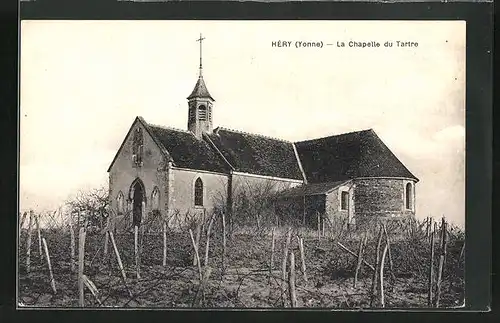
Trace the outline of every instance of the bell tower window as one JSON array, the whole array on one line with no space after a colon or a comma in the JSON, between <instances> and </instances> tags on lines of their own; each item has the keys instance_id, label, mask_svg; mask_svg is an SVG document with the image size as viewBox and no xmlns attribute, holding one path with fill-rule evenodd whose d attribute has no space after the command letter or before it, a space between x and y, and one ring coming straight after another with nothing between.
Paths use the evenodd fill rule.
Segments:
<instances>
[{"instance_id":1,"label":"bell tower window","mask_svg":"<svg viewBox=\"0 0 500 323\"><path fill-rule=\"evenodd\" d=\"M207 109L205 105L200 105L199 108L199 120L202 121L206 121L207 119Z\"/></svg>"},{"instance_id":2,"label":"bell tower window","mask_svg":"<svg viewBox=\"0 0 500 323\"><path fill-rule=\"evenodd\" d=\"M194 122L196 118L196 111L194 106L191 106L189 110L189 122Z\"/></svg>"}]
</instances>

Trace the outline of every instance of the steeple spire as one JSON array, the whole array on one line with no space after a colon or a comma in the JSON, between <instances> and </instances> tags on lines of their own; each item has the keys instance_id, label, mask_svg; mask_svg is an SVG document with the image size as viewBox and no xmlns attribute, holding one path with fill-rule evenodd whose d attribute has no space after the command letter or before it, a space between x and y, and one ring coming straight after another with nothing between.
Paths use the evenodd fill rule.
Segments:
<instances>
[{"instance_id":1,"label":"steeple spire","mask_svg":"<svg viewBox=\"0 0 500 323\"><path fill-rule=\"evenodd\" d=\"M199 73L199 77L202 77L202 67L203 69L202 64L202 42L205 38L203 37L201 33L200 34L200 38L196 40L200 42L200 56Z\"/></svg>"},{"instance_id":2,"label":"steeple spire","mask_svg":"<svg viewBox=\"0 0 500 323\"><path fill-rule=\"evenodd\" d=\"M213 100L211 101L215 101L208 91L208 90L203 79L202 71L203 67L202 62L202 43L204 39L205 41L205 36L204 38L200 32L200 37L195 41L200 42L200 46L199 48L200 52L199 63L199 77L192 92L188 97L187 99L190 100L194 98L207 98Z\"/></svg>"},{"instance_id":3,"label":"steeple spire","mask_svg":"<svg viewBox=\"0 0 500 323\"><path fill-rule=\"evenodd\" d=\"M199 72L199 76L194 88L190 95L187 97L189 109L188 112L188 130L192 132L197 138L201 139L203 133L211 133L213 128L212 123L212 109L214 101L215 101L208 91L203 78L202 71L203 73L202 56L202 41L205 39L200 32L200 37L196 40L200 42Z\"/></svg>"}]
</instances>

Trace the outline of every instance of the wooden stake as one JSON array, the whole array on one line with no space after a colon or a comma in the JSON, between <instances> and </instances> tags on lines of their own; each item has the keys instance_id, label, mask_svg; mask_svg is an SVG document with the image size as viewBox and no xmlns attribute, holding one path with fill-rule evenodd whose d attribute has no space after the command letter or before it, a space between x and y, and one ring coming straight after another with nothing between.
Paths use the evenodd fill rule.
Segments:
<instances>
[{"instance_id":1,"label":"wooden stake","mask_svg":"<svg viewBox=\"0 0 500 323\"><path fill-rule=\"evenodd\" d=\"M358 274L361 268L363 256L363 251L367 240L367 236L366 233L362 239L361 239L359 247L357 262L356 270L355 271L353 287L356 288L357 280L358 278Z\"/></svg>"},{"instance_id":2,"label":"wooden stake","mask_svg":"<svg viewBox=\"0 0 500 323\"><path fill-rule=\"evenodd\" d=\"M436 223L434 226L435 229L432 231L430 239L430 254L429 265L428 286L428 298L427 303L429 307L432 307L433 301L433 287L434 267L434 239L436 228Z\"/></svg>"},{"instance_id":3,"label":"wooden stake","mask_svg":"<svg viewBox=\"0 0 500 323\"><path fill-rule=\"evenodd\" d=\"M290 264L288 280L289 287L290 303L290 304L292 308L296 308L297 306L297 302L295 286L295 260L294 253L292 250L290 253Z\"/></svg>"},{"instance_id":4,"label":"wooden stake","mask_svg":"<svg viewBox=\"0 0 500 323\"><path fill-rule=\"evenodd\" d=\"M104 242L103 257L106 260L108 257L108 249L109 241L109 237L107 233L107 229L106 229L104 238Z\"/></svg>"},{"instance_id":5,"label":"wooden stake","mask_svg":"<svg viewBox=\"0 0 500 323\"><path fill-rule=\"evenodd\" d=\"M166 265L167 255L167 237L166 233L167 229L167 225L166 221L163 221L163 260L162 264L165 270Z\"/></svg>"},{"instance_id":6,"label":"wooden stake","mask_svg":"<svg viewBox=\"0 0 500 323\"><path fill-rule=\"evenodd\" d=\"M139 229L137 225L135 226L134 227L134 247L135 255L136 271L136 275L137 279L140 279L140 259L139 250L138 231Z\"/></svg>"},{"instance_id":7,"label":"wooden stake","mask_svg":"<svg viewBox=\"0 0 500 323\"><path fill-rule=\"evenodd\" d=\"M28 225L28 230L27 245L27 249L26 268L26 272L29 273L30 272L31 248L32 236L32 232L31 227L32 229L33 215L33 211L30 211L30 215Z\"/></svg>"},{"instance_id":8,"label":"wooden stake","mask_svg":"<svg viewBox=\"0 0 500 323\"><path fill-rule=\"evenodd\" d=\"M275 234L275 229L273 226L271 233L271 246L270 263L270 275L272 271L274 266L274 255L275 243L275 239L274 232Z\"/></svg>"},{"instance_id":9,"label":"wooden stake","mask_svg":"<svg viewBox=\"0 0 500 323\"><path fill-rule=\"evenodd\" d=\"M304 193L303 198L303 211L302 209L303 213L302 215L303 217L303 224L305 227L306 221L306 198ZM278 226L277 214L276 217L276 226Z\"/></svg>"},{"instance_id":10,"label":"wooden stake","mask_svg":"<svg viewBox=\"0 0 500 323\"><path fill-rule=\"evenodd\" d=\"M286 272L287 274L286 268L288 256L288 251L291 240L291 228L289 228L285 245L282 263L282 285L281 283L282 291L282 304L284 308L286 305L285 294L286 286L285 288L286 280Z\"/></svg>"},{"instance_id":11,"label":"wooden stake","mask_svg":"<svg viewBox=\"0 0 500 323\"><path fill-rule=\"evenodd\" d=\"M21 231L21 230L23 227L25 220L27 216L27 212L24 212L21 218L20 225L20 233Z\"/></svg>"},{"instance_id":12,"label":"wooden stake","mask_svg":"<svg viewBox=\"0 0 500 323\"><path fill-rule=\"evenodd\" d=\"M210 235L211 229L213 222L214 218L215 218L214 214L213 214L210 220L206 235L206 244L205 253L204 266L206 266L208 265L209 257L209 249Z\"/></svg>"},{"instance_id":13,"label":"wooden stake","mask_svg":"<svg viewBox=\"0 0 500 323\"><path fill-rule=\"evenodd\" d=\"M438 276L436 285L437 291L436 289L435 307L439 307L440 298L441 290L442 272L442 271L444 264L444 256L442 255L440 255L439 263Z\"/></svg>"},{"instance_id":14,"label":"wooden stake","mask_svg":"<svg viewBox=\"0 0 500 323\"><path fill-rule=\"evenodd\" d=\"M378 241L376 251L376 265L372 278L371 298L370 303L370 307L373 306L376 297L377 277L377 275L379 271L380 251L383 229L381 225L379 232L378 239Z\"/></svg>"},{"instance_id":15,"label":"wooden stake","mask_svg":"<svg viewBox=\"0 0 500 323\"><path fill-rule=\"evenodd\" d=\"M379 269L379 298L381 307L385 307L384 290L384 276L383 278L384 270L384 266L386 254L388 250L388 244L386 243L384 248L380 262Z\"/></svg>"},{"instance_id":16,"label":"wooden stake","mask_svg":"<svg viewBox=\"0 0 500 323\"><path fill-rule=\"evenodd\" d=\"M321 236L320 225L320 215L318 211L317 216L317 230L318 242L320 242L320 237L321 239L320 234Z\"/></svg>"},{"instance_id":17,"label":"wooden stake","mask_svg":"<svg viewBox=\"0 0 500 323\"><path fill-rule=\"evenodd\" d=\"M444 230L442 240L442 246L444 257L444 263L446 263L447 255L447 248L448 238L448 234L447 227L448 229L448 224L445 220L444 223ZM444 218L443 219L444 221ZM444 271L444 268L443 269Z\"/></svg>"},{"instance_id":18,"label":"wooden stake","mask_svg":"<svg viewBox=\"0 0 500 323\"><path fill-rule=\"evenodd\" d=\"M75 235L71 219L69 222L70 234L70 268L73 273L75 270Z\"/></svg>"},{"instance_id":19,"label":"wooden stake","mask_svg":"<svg viewBox=\"0 0 500 323\"><path fill-rule=\"evenodd\" d=\"M107 231L109 231L110 225L110 221L109 216L106 222L105 232L104 247L103 253L104 259L107 259L108 253L109 235L108 237Z\"/></svg>"},{"instance_id":20,"label":"wooden stake","mask_svg":"<svg viewBox=\"0 0 500 323\"><path fill-rule=\"evenodd\" d=\"M350 250L342 244L339 242L337 242L337 246L338 245L344 250L353 256L357 258L357 254ZM373 266L364 259L362 259L363 264L364 264L369 267L372 271L375 271L375 267Z\"/></svg>"},{"instance_id":21,"label":"wooden stake","mask_svg":"<svg viewBox=\"0 0 500 323\"><path fill-rule=\"evenodd\" d=\"M200 279L200 283L202 282L203 278L203 274L201 266L201 263L199 258L198 247L193 236L192 230L190 229L189 228L189 232L191 240L193 245L196 262L198 266L199 273Z\"/></svg>"},{"instance_id":22,"label":"wooden stake","mask_svg":"<svg viewBox=\"0 0 500 323\"><path fill-rule=\"evenodd\" d=\"M42 239L41 235L39 219L40 219L40 214L37 214L35 218L36 222L36 227L38 239L38 249L39 257L42 258L43 258L42 244Z\"/></svg>"},{"instance_id":23,"label":"wooden stake","mask_svg":"<svg viewBox=\"0 0 500 323\"><path fill-rule=\"evenodd\" d=\"M43 243L45 251L45 254L49 271L51 286L54 293L55 295L57 292L53 275L53 273L51 263L49 253L47 245L45 238L43 238Z\"/></svg>"},{"instance_id":24,"label":"wooden stake","mask_svg":"<svg viewBox=\"0 0 500 323\"><path fill-rule=\"evenodd\" d=\"M390 269L392 284L394 284L396 279L395 278L393 262L392 258L391 251L390 239L387 232L386 225L387 224L383 223L383 228L386 239L387 246L388 250L388 254Z\"/></svg>"},{"instance_id":25,"label":"wooden stake","mask_svg":"<svg viewBox=\"0 0 500 323\"><path fill-rule=\"evenodd\" d=\"M303 277L305 282L308 282L307 274L306 273L306 269L305 256L303 244L303 238L301 238L297 236L297 239L299 243L299 248L300 252L301 262Z\"/></svg>"},{"instance_id":26,"label":"wooden stake","mask_svg":"<svg viewBox=\"0 0 500 323\"><path fill-rule=\"evenodd\" d=\"M126 283L126 276L125 272L121 259L117 246L115 241L114 236L112 231L108 231L109 236L116 256L120 271L121 271L122 277L125 283Z\"/></svg>"},{"instance_id":27,"label":"wooden stake","mask_svg":"<svg viewBox=\"0 0 500 323\"><path fill-rule=\"evenodd\" d=\"M441 253L439 261L439 267L438 272L436 298L435 303L435 307L439 307L440 300L441 288L442 279L444 272L444 265L445 263L447 242L446 235L447 232L446 227L447 225L444 218L443 217L441 228L442 228L441 237Z\"/></svg>"},{"instance_id":28,"label":"wooden stake","mask_svg":"<svg viewBox=\"0 0 500 323\"><path fill-rule=\"evenodd\" d=\"M144 239L145 235L146 224L145 222L141 222L141 223L139 226L141 232L140 233L139 250L139 264L140 262L140 256L141 258L144 243ZM143 213L144 215L144 210Z\"/></svg>"},{"instance_id":29,"label":"wooden stake","mask_svg":"<svg viewBox=\"0 0 500 323\"><path fill-rule=\"evenodd\" d=\"M78 267L78 275L79 297L79 301L80 307L84 307L84 284L83 280L84 266L84 262L85 242L86 234L85 230L82 226L79 231L79 247L78 260L79 258Z\"/></svg>"},{"instance_id":30,"label":"wooden stake","mask_svg":"<svg viewBox=\"0 0 500 323\"><path fill-rule=\"evenodd\" d=\"M201 235L201 225L197 220L196 225L197 225L196 228L196 249L198 246L200 241ZM198 264L199 256L197 257L196 253L193 257L193 266L195 266Z\"/></svg>"},{"instance_id":31,"label":"wooden stake","mask_svg":"<svg viewBox=\"0 0 500 323\"><path fill-rule=\"evenodd\" d=\"M99 298L99 294L98 290L95 285L86 275L82 275L82 279L84 283L91 292L94 297L98 303L98 304L102 306L102 303Z\"/></svg>"},{"instance_id":32,"label":"wooden stake","mask_svg":"<svg viewBox=\"0 0 500 323\"><path fill-rule=\"evenodd\" d=\"M225 263L226 245L226 229L225 218L225 214L226 213L222 212L222 238L223 242L222 259L222 267L224 273Z\"/></svg>"},{"instance_id":33,"label":"wooden stake","mask_svg":"<svg viewBox=\"0 0 500 323\"><path fill-rule=\"evenodd\" d=\"M434 233L433 232L433 227L435 223L434 219L431 217L430 218L430 227L429 231L430 229L430 234ZM430 235L429 237L429 242L430 240Z\"/></svg>"}]
</instances>

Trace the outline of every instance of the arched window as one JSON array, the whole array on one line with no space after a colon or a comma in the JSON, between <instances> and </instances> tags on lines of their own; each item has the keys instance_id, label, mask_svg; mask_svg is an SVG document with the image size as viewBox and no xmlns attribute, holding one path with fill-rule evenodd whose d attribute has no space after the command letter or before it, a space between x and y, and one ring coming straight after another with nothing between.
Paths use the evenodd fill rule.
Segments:
<instances>
[{"instance_id":1,"label":"arched window","mask_svg":"<svg viewBox=\"0 0 500 323\"><path fill-rule=\"evenodd\" d=\"M405 194L405 205L406 209L411 210L412 208L412 185L411 183L407 183L406 185Z\"/></svg>"},{"instance_id":2,"label":"arched window","mask_svg":"<svg viewBox=\"0 0 500 323\"><path fill-rule=\"evenodd\" d=\"M158 187L155 187L153 190L151 200L152 206L152 210L158 210L159 208L159 191Z\"/></svg>"},{"instance_id":3,"label":"arched window","mask_svg":"<svg viewBox=\"0 0 500 323\"><path fill-rule=\"evenodd\" d=\"M124 196L122 192L121 191L118 193L117 200L117 212L118 214L122 214L124 211Z\"/></svg>"},{"instance_id":4,"label":"arched window","mask_svg":"<svg viewBox=\"0 0 500 323\"><path fill-rule=\"evenodd\" d=\"M341 210L348 210L349 204L349 192L345 191L342 191L341 194Z\"/></svg>"},{"instance_id":5,"label":"arched window","mask_svg":"<svg viewBox=\"0 0 500 323\"><path fill-rule=\"evenodd\" d=\"M202 178L197 178L195 182L194 191L194 202L195 206L203 206L203 183L201 179Z\"/></svg>"},{"instance_id":6,"label":"arched window","mask_svg":"<svg viewBox=\"0 0 500 323\"><path fill-rule=\"evenodd\" d=\"M199 108L199 120L201 121L205 121L207 118L207 109L205 105L200 105Z\"/></svg>"}]
</instances>

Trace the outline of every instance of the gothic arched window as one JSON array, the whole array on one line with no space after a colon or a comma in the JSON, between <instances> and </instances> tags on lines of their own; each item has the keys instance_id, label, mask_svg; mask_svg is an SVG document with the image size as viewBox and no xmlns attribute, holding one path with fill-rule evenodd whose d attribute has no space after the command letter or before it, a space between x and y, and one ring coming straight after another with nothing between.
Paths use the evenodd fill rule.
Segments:
<instances>
[{"instance_id":1,"label":"gothic arched window","mask_svg":"<svg viewBox=\"0 0 500 323\"><path fill-rule=\"evenodd\" d=\"M142 165L143 157L143 137L142 128L138 127L135 131L134 133L133 142L133 161L136 166L140 166Z\"/></svg>"},{"instance_id":2,"label":"gothic arched window","mask_svg":"<svg viewBox=\"0 0 500 323\"><path fill-rule=\"evenodd\" d=\"M124 211L124 196L122 192L120 191L117 196L117 212L118 214L122 214Z\"/></svg>"},{"instance_id":3,"label":"gothic arched window","mask_svg":"<svg viewBox=\"0 0 500 323\"><path fill-rule=\"evenodd\" d=\"M407 183L406 185L405 194L405 205L406 209L411 210L412 208L412 185L411 183Z\"/></svg>"},{"instance_id":4,"label":"gothic arched window","mask_svg":"<svg viewBox=\"0 0 500 323\"><path fill-rule=\"evenodd\" d=\"M152 210L158 210L159 208L159 200L160 194L159 196L159 191L158 187L155 187L153 190L151 200L152 206Z\"/></svg>"},{"instance_id":5,"label":"gothic arched window","mask_svg":"<svg viewBox=\"0 0 500 323\"><path fill-rule=\"evenodd\" d=\"M202 178L197 178L195 182L194 191L194 202L195 206L203 206L203 183L201 179Z\"/></svg>"}]
</instances>

